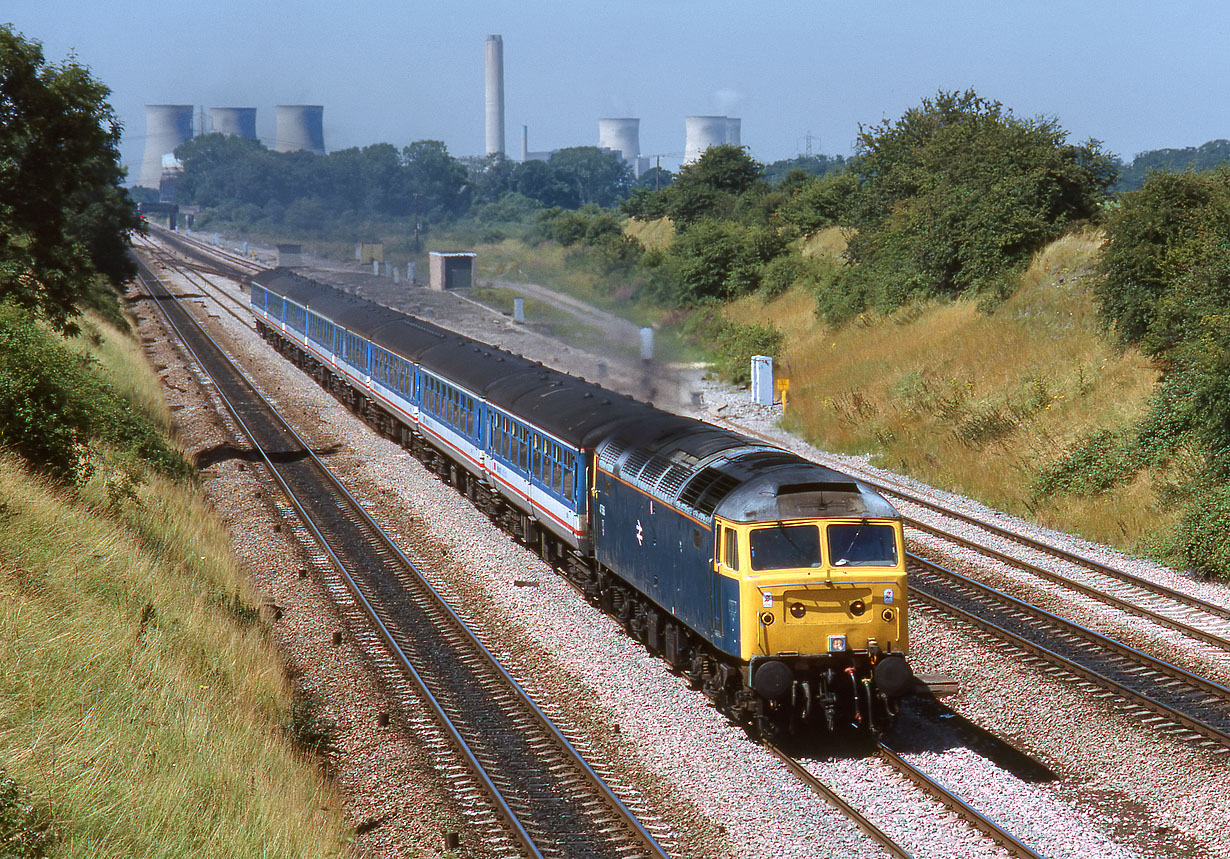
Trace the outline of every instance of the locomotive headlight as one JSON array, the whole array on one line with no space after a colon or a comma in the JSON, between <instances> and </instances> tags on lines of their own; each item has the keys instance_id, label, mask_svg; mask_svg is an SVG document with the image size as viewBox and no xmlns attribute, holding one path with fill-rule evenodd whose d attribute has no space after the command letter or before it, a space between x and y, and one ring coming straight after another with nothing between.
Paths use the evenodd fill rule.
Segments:
<instances>
[{"instance_id":1,"label":"locomotive headlight","mask_svg":"<svg viewBox=\"0 0 1230 859\"><path fill-rule=\"evenodd\" d=\"M866 603L862 600L856 600L850 604L850 609L851 613L856 616L860 616L864 614L866 610Z\"/></svg>"},{"instance_id":2,"label":"locomotive headlight","mask_svg":"<svg viewBox=\"0 0 1230 859\"><path fill-rule=\"evenodd\" d=\"M845 635L837 635L833 636L829 636L828 642L829 646L828 648L830 653L844 653L847 649L847 641Z\"/></svg>"},{"instance_id":3,"label":"locomotive headlight","mask_svg":"<svg viewBox=\"0 0 1230 859\"><path fill-rule=\"evenodd\" d=\"M791 615L795 618L802 618L806 611L805 605L799 602L795 602L790 605L789 610Z\"/></svg>"}]
</instances>

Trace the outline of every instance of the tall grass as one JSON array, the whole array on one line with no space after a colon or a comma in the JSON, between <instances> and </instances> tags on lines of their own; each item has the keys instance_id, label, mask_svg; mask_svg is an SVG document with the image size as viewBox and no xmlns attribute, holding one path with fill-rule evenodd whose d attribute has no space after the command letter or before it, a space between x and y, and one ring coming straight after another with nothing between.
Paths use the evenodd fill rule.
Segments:
<instances>
[{"instance_id":1,"label":"tall grass","mask_svg":"<svg viewBox=\"0 0 1230 859\"><path fill-rule=\"evenodd\" d=\"M103 468L78 487L34 478L16 458L0 455L0 770L19 785L54 835L51 855L69 857L268 857L333 856L345 854L348 834L332 787L280 726L289 721L292 700L277 653L251 608L254 599L229 552L229 537L196 487L151 472L117 503ZM90 334L76 345L99 358L115 383L166 421L155 380L132 342L100 323L91 323Z\"/></svg>"},{"instance_id":2,"label":"tall grass","mask_svg":"<svg viewBox=\"0 0 1230 859\"><path fill-rule=\"evenodd\" d=\"M979 498L994 506L1137 551L1172 522L1176 511L1161 498L1168 475L1153 473L1094 497L1064 496L1040 504L1030 492L1034 476L1096 427L1115 429L1134 424L1144 415L1158 371L1136 351L1116 351L1102 335L1091 290L1093 258L1102 238L1089 230L1059 240L1041 251L1021 278L1020 288L989 314L973 301L918 303L885 317L861 317L837 330L818 322L813 314L814 296L798 287L768 304L749 298L728 309L732 318L772 321L786 332L787 344L777 372L792 379L786 425L825 448L848 453L874 453L881 464Z\"/></svg>"}]
</instances>

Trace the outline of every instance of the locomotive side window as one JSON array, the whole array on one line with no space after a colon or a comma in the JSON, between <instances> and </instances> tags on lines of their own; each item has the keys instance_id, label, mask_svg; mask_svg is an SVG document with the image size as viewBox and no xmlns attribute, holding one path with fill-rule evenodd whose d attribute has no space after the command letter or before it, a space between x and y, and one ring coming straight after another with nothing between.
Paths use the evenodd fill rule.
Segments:
<instances>
[{"instance_id":1,"label":"locomotive side window","mask_svg":"<svg viewBox=\"0 0 1230 859\"><path fill-rule=\"evenodd\" d=\"M726 567L735 571L739 571L738 542L738 533L734 529L726 528L723 531L723 562Z\"/></svg>"},{"instance_id":2,"label":"locomotive side window","mask_svg":"<svg viewBox=\"0 0 1230 859\"><path fill-rule=\"evenodd\" d=\"M895 532L891 526L864 524L834 524L828 526L828 539L829 555L834 566L897 566L897 552Z\"/></svg>"},{"instance_id":3,"label":"locomotive side window","mask_svg":"<svg viewBox=\"0 0 1230 859\"><path fill-rule=\"evenodd\" d=\"M798 525L788 526L780 524L770 528L759 528L751 532L749 543L752 570L763 570L819 567L821 563L819 528L814 525Z\"/></svg>"}]
</instances>

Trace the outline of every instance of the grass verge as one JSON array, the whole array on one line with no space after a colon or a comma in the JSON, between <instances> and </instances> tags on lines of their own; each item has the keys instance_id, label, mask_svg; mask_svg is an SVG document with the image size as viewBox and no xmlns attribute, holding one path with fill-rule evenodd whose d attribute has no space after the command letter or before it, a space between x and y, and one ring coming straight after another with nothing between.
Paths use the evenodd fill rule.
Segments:
<instances>
[{"instance_id":1,"label":"grass verge","mask_svg":"<svg viewBox=\"0 0 1230 859\"><path fill-rule=\"evenodd\" d=\"M0 821L53 857L292 857L345 855L349 838L333 788L287 730L295 705L276 651L259 621L241 571L230 555L228 535L195 483L145 469L117 495L105 455L78 485L35 476L12 455L0 455L0 766L15 813ZM153 376L132 341L96 321L72 346L96 357L110 383L164 426L170 425Z\"/></svg>"}]
</instances>

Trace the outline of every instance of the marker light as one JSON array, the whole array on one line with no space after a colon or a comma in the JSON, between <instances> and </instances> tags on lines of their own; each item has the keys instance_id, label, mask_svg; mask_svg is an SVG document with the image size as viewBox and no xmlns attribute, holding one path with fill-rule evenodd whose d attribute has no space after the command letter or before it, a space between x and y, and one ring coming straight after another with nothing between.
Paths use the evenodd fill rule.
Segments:
<instances>
[{"instance_id":1,"label":"marker light","mask_svg":"<svg viewBox=\"0 0 1230 859\"><path fill-rule=\"evenodd\" d=\"M850 609L851 613L856 616L860 616L866 612L866 604L861 600L856 600L850 604Z\"/></svg>"},{"instance_id":2,"label":"marker light","mask_svg":"<svg viewBox=\"0 0 1230 859\"><path fill-rule=\"evenodd\" d=\"M789 608L791 615L795 618L802 618L806 611L805 605L799 602L796 602L791 604Z\"/></svg>"}]
</instances>

